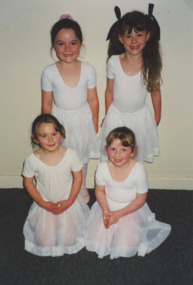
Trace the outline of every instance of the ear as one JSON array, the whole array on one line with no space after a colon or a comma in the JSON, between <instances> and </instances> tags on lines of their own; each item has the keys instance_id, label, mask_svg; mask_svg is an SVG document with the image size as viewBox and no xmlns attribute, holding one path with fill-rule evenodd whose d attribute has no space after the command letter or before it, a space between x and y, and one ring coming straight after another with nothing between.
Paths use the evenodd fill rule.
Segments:
<instances>
[{"instance_id":1,"label":"ear","mask_svg":"<svg viewBox=\"0 0 193 285\"><path fill-rule=\"evenodd\" d=\"M123 44L123 40L121 35L119 33L118 35L118 40L119 40L121 44Z\"/></svg>"},{"instance_id":2,"label":"ear","mask_svg":"<svg viewBox=\"0 0 193 285\"><path fill-rule=\"evenodd\" d=\"M132 158L135 157L135 156L137 152L137 148L134 148L132 152L130 157Z\"/></svg>"},{"instance_id":3,"label":"ear","mask_svg":"<svg viewBox=\"0 0 193 285\"><path fill-rule=\"evenodd\" d=\"M65 139L65 135L66 135L64 127L62 126L63 139L64 137Z\"/></svg>"},{"instance_id":4,"label":"ear","mask_svg":"<svg viewBox=\"0 0 193 285\"><path fill-rule=\"evenodd\" d=\"M39 144L39 142L35 137L33 134L31 138L32 140L35 144Z\"/></svg>"},{"instance_id":5,"label":"ear","mask_svg":"<svg viewBox=\"0 0 193 285\"><path fill-rule=\"evenodd\" d=\"M150 39L151 33L149 31L146 36L146 42Z\"/></svg>"}]
</instances>

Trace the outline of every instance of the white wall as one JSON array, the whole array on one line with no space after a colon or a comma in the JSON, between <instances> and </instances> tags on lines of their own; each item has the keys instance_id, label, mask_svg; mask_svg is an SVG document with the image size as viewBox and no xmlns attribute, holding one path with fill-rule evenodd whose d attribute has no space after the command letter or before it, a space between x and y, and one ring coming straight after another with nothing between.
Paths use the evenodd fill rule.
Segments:
<instances>
[{"instance_id":1,"label":"white wall","mask_svg":"<svg viewBox=\"0 0 193 285\"><path fill-rule=\"evenodd\" d=\"M97 72L98 92L100 103L100 121L104 115L104 93L106 81L106 59L107 43L105 39L109 28L116 19L113 10L115 5L119 6L123 14L130 10L137 9L147 13L149 0L119 0L115 1L107 0L73 0L69 1L59 0L35 0L31 1L21 0L7 0L1 1L0 8L0 94L1 98L0 109L0 145L0 188L22 187L22 180L20 175L23 161L31 150L30 139L30 132L31 122L40 112L41 99L40 86L40 76L44 67L53 62L49 54L50 42L49 32L53 23L57 21L59 16L64 13L70 13L80 24L83 31L85 48L82 49L82 59L87 60L95 66ZM161 27L161 43L163 54L163 79L164 83L162 87L163 103L162 121L159 127L159 135L161 154L154 163L146 166L151 188L180 189L193 189L193 114L192 110L193 104L193 6L192 0L159 0L151 2L155 3L154 13ZM93 176L98 161L90 161L87 182L87 187L93 187Z\"/></svg>"}]
</instances>

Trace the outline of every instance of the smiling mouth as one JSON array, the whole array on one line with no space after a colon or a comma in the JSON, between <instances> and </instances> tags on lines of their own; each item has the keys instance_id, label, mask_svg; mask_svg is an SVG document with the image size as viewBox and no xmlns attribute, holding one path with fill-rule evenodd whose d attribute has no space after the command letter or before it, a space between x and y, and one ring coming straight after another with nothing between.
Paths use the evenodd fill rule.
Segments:
<instances>
[{"instance_id":1,"label":"smiling mouth","mask_svg":"<svg viewBox=\"0 0 193 285\"><path fill-rule=\"evenodd\" d=\"M139 48L139 46L131 46L131 49L134 50Z\"/></svg>"},{"instance_id":2,"label":"smiling mouth","mask_svg":"<svg viewBox=\"0 0 193 285\"><path fill-rule=\"evenodd\" d=\"M122 159L118 159L120 160L113 160L117 163L122 162Z\"/></svg>"}]
</instances>

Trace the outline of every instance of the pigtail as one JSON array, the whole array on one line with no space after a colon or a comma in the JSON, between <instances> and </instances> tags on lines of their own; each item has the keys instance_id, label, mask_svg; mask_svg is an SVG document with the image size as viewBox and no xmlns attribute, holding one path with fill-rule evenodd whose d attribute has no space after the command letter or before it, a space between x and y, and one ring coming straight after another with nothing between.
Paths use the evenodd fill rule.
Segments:
<instances>
[{"instance_id":1,"label":"pigtail","mask_svg":"<svg viewBox=\"0 0 193 285\"><path fill-rule=\"evenodd\" d=\"M159 42L160 40L160 28L158 23L156 19L153 15L153 12L154 4L149 4L148 13L148 15L146 15L146 19L149 32L151 33L150 38L147 42L145 47L143 50L142 54L143 58L143 62L142 75L144 83L147 87L147 90L150 92L161 89L160 88L160 83L162 83L161 73L162 69L162 61Z\"/></svg>"}]
</instances>

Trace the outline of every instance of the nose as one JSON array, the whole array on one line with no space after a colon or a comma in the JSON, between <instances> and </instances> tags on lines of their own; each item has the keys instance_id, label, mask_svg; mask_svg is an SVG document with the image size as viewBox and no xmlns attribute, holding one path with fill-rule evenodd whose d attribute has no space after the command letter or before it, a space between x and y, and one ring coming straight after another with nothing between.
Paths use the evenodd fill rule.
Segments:
<instances>
[{"instance_id":1,"label":"nose","mask_svg":"<svg viewBox=\"0 0 193 285\"><path fill-rule=\"evenodd\" d=\"M70 46L71 45L67 44L65 46L65 51L70 51Z\"/></svg>"},{"instance_id":2,"label":"nose","mask_svg":"<svg viewBox=\"0 0 193 285\"><path fill-rule=\"evenodd\" d=\"M120 157L120 152L117 150L115 153L115 157L117 158Z\"/></svg>"},{"instance_id":3,"label":"nose","mask_svg":"<svg viewBox=\"0 0 193 285\"><path fill-rule=\"evenodd\" d=\"M52 142L53 141L53 137L52 136L48 136L48 142Z\"/></svg>"},{"instance_id":4,"label":"nose","mask_svg":"<svg viewBox=\"0 0 193 285\"><path fill-rule=\"evenodd\" d=\"M136 41L136 36L132 36L132 43L135 43Z\"/></svg>"}]
</instances>

